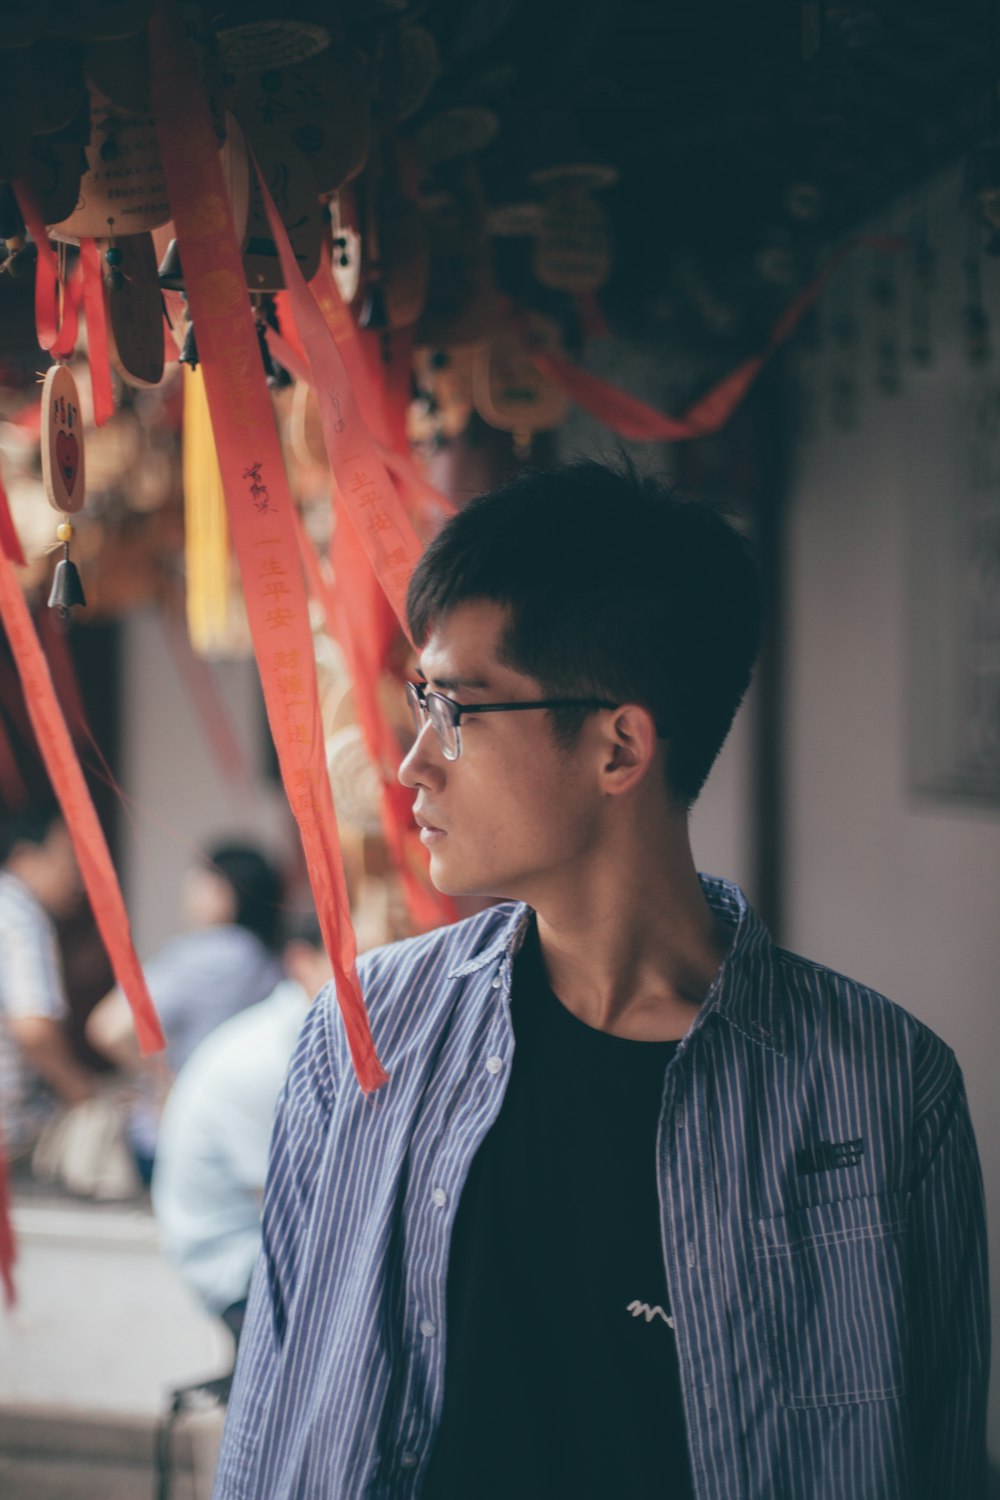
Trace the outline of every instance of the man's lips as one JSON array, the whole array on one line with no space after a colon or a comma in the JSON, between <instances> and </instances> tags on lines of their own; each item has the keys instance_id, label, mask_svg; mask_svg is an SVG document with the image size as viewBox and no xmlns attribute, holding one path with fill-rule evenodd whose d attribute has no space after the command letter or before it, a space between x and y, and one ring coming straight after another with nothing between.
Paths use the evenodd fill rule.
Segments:
<instances>
[{"instance_id":1,"label":"man's lips","mask_svg":"<svg viewBox=\"0 0 1000 1500\"><path fill-rule=\"evenodd\" d=\"M423 814L415 814L415 821L421 831L421 838L429 839L444 835L445 831L437 825L433 823Z\"/></svg>"}]
</instances>

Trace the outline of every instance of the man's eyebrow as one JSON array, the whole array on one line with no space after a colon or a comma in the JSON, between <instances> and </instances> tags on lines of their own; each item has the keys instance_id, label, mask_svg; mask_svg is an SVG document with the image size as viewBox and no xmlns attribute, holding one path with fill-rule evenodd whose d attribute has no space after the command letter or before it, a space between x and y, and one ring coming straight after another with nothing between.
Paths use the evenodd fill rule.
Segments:
<instances>
[{"instance_id":1,"label":"man's eyebrow","mask_svg":"<svg viewBox=\"0 0 1000 1500\"><path fill-rule=\"evenodd\" d=\"M450 677L444 678L437 677L428 679L422 669L418 665L417 672L422 681L438 691L453 692L465 689L480 690L487 690L490 686L488 682L481 678Z\"/></svg>"}]
</instances>

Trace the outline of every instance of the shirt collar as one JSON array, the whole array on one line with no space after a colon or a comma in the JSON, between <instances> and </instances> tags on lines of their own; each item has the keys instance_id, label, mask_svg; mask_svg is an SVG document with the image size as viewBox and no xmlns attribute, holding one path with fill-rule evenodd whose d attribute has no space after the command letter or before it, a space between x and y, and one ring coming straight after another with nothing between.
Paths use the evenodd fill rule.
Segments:
<instances>
[{"instance_id":1,"label":"shirt collar","mask_svg":"<svg viewBox=\"0 0 1000 1500\"><path fill-rule=\"evenodd\" d=\"M751 1041L781 1053L783 1046L783 1030L775 989L771 939L767 930L738 885L720 878L698 875L705 897L712 910L734 929L731 945L693 1024L692 1032L704 1025L713 1012L744 1033ZM508 972L514 956L522 944L533 913L525 903L513 903L499 927L494 929L484 947L448 973L449 978L464 978L502 961Z\"/></svg>"}]
</instances>

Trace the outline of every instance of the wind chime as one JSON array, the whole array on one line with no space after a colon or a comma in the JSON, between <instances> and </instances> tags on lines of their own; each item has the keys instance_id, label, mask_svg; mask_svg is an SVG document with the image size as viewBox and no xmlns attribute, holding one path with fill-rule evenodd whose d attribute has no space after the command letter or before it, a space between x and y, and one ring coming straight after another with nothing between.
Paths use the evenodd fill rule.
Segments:
<instances>
[{"instance_id":1,"label":"wind chime","mask_svg":"<svg viewBox=\"0 0 1000 1500\"><path fill-rule=\"evenodd\" d=\"M43 482L47 499L62 518L55 532L63 547L63 556L55 566L48 603L64 620L73 606L85 606L86 602L78 570L70 555L70 546L75 529L69 517L79 512L84 503L85 481L83 433L79 395L74 377L65 364L57 363L50 368L43 380L41 446Z\"/></svg>"}]
</instances>

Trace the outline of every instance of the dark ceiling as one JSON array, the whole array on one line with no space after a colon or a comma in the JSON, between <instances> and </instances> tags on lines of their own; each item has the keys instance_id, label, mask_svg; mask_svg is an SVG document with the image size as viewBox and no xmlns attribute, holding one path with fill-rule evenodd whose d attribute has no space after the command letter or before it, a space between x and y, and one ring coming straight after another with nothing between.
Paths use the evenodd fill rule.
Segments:
<instances>
[{"instance_id":1,"label":"dark ceiling","mask_svg":"<svg viewBox=\"0 0 1000 1500\"><path fill-rule=\"evenodd\" d=\"M593 167L594 196L610 216L614 248L611 275L600 296L615 328L624 334L668 322L677 341L710 349L753 347L795 290L847 233L950 162L999 142L996 102L998 0L699 0L682 4L629 0L411 0L240 0L239 5L212 8L212 21L221 37L250 24L321 27L365 53L373 82L375 124L386 124L385 79L402 66L409 103L391 115L390 129L417 148L443 129L461 138L443 153L420 150L419 194L430 200L468 169L467 146L494 217L493 264L502 289L543 307L559 300L533 276L531 238L510 233L510 217L537 206L551 186L550 169ZM2 4L0 46L29 16L45 36L45 17L89 7L54 0L28 9ZM132 14L148 12L147 0L132 0ZM986 165L1000 179L1000 151ZM0 315L16 301L5 288Z\"/></svg>"}]
</instances>

